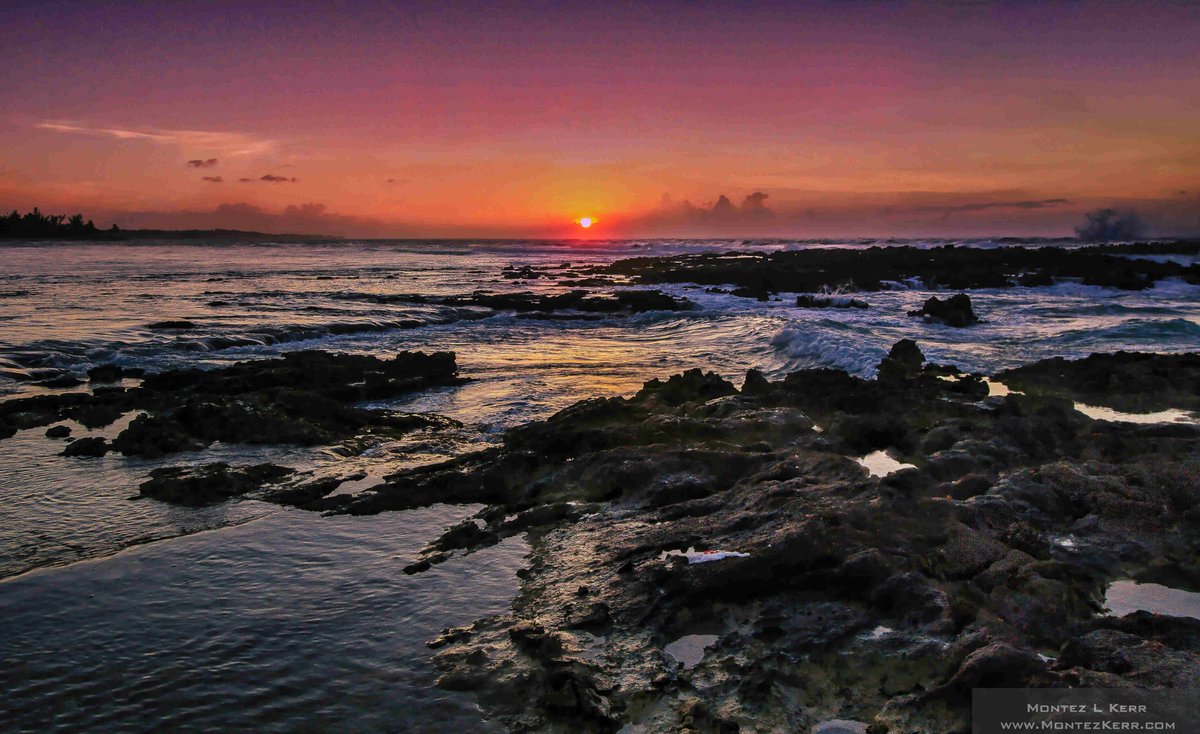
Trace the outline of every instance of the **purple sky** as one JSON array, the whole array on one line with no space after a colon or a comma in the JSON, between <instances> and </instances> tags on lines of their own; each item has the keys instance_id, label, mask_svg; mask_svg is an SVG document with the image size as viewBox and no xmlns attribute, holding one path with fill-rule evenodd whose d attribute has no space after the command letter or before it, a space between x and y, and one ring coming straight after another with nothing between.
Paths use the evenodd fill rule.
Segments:
<instances>
[{"instance_id":1,"label":"purple sky","mask_svg":"<svg viewBox=\"0 0 1200 734\"><path fill-rule=\"evenodd\" d=\"M1188 3L655 3L526 3L477 7L447 3L9 3L0 8L7 57L0 87L0 206L78 211L127 226L216 226L396 236L556 236L581 232L575 220L592 215L597 235L795 235L1069 234L1086 209L1108 205L1138 209L1159 232L1200 232L1200 5ZM765 206L740 207L753 192L766 192ZM724 193L732 206L712 209Z\"/></svg>"}]
</instances>

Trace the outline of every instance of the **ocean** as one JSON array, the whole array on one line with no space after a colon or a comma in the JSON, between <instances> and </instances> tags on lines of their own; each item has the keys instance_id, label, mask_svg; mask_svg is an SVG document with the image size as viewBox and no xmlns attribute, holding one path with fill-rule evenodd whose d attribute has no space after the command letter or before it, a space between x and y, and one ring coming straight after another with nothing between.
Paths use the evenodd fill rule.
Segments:
<instances>
[{"instance_id":1,"label":"ocean","mask_svg":"<svg viewBox=\"0 0 1200 734\"><path fill-rule=\"evenodd\" d=\"M930 360L988 374L1042 358L1121 350L1177 352L1200 350L1200 287L1169 279L1141 292L1062 282L1049 286L970 291L981 325L959 330L906 316L932 294L915 281L866 295L869 309L801 309L787 293L765 302L689 285L648 286L694 302L693 310L542 318L472 306L422 302L422 297L464 295L475 291L556 293L570 288L553 279L505 277L521 266L567 272L627 257L693 252L814 247L864 248L893 241L679 241L556 242L376 241L317 244L146 241L134 244L0 243L0 400L77 388L37 386L110 362L151 371L226 364L305 348L386 356L404 350L454 350L465 382L378 405L455 417L463 427L374 443L352 458L324 448L215 446L202 461L271 461L323 473L363 470L362 490L396 469L437 461L498 443L505 429L541 418L584 398L633 394L644 381L699 366L739 383L749 367L776 378L801 367L837 367L867 378L897 339L914 338ZM526 547L516 538L410 578L400 571L425 541L478 508L442 507L368 517L327 518L248 499L194 509L127 499L152 468L188 462L187 455L150 460L112 455L97 459L60 458L63 443L45 437L43 427L0 441L0 587L3 719L17 731L72 730L147 731L175 728L195 730L487 731L470 697L436 691L424 643L444 627L502 611L513 595ZM95 432L72 424L73 436L117 434L130 417ZM968 240L952 244L990 248L1012 241ZM148 328L161 321L190 321L188 329ZM903 244L936 247L942 240Z\"/></svg>"}]
</instances>

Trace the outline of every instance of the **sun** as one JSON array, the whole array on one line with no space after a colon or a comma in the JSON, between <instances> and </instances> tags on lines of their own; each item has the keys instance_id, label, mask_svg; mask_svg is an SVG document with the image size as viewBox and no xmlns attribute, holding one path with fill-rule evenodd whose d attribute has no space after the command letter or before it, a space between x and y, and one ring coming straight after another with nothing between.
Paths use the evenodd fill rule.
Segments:
<instances>
[{"instance_id":1,"label":"sun","mask_svg":"<svg viewBox=\"0 0 1200 734\"><path fill-rule=\"evenodd\" d=\"M577 220L577 222L581 227L586 229L591 227L597 220L592 217L583 217Z\"/></svg>"}]
</instances>

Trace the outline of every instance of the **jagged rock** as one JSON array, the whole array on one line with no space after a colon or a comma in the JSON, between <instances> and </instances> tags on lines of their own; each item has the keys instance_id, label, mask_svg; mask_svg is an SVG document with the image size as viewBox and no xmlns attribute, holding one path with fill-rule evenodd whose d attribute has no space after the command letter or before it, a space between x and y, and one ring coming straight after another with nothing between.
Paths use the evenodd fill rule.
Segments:
<instances>
[{"instance_id":1,"label":"jagged rock","mask_svg":"<svg viewBox=\"0 0 1200 734\"><path fill-rule=\"evenodd\" d=\"M755 369L751 369L747 371L741 391L742 394L749 395L758 395L770 390L770 384L761 371Z\"/></svg>"},{"instance_id":2,"label":"jagged rock","mask_svg":"<svg viewBox=\"0 0 1200 734\"><path fill-rule=\"evenodd\" d=\"M925 358L915 341L908 339L902 339L894 344L887 355L880 363L878 367L878 376L881 381L892 381L913 379L921 373Z\"/></svg>"},{"instance_id":3,"label":"jagged rock","mask_svg":"<svg viewBox=\"0 0 1200 734\"><path fill-rule=\"evenodd\" d=\"M45 435L49 438L65 438L71 436L71 428L65 425L56 425L46 430Z\"/></svg>"},{"instance_id":4,"label":"jagged rock","mask_svg":"<svg viewBox=\"0 0 1200 734\"><path fill-rule=\"evenodd\" d=\"M909 312L909 316L919 316L955 327L965 327L980 322L973 310L969 295L961 293L944 300L940 299L935 296L931 297L925 301L922 308Z\"/></svg>"},{"instance_id":5,"label":"jagged rock","mask_svg":"<svg viewBox=\"0 0 1200 734\"><path fill-rule=\"evenodd\" d=\"M675 407L688 402L705 402L712 399L737 394L738 390L731 383L712 372L706 373L698 369L693 369L678 375L671 376L666 382L655 379L648 381L634 399L638 400L657 399Z\"/></svg>"}]
</instances>

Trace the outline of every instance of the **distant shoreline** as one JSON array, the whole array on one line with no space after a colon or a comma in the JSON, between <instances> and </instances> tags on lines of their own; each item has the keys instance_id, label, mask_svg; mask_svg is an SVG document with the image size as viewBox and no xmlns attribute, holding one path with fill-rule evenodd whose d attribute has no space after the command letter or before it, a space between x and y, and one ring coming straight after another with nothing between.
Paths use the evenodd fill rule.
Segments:
<instances>
[{"instance_id":1,"label":"distant shoreline","mask_svg":"<svg viewBox=\"0 0 1200 734\"><path fill-rule=\"evenodd\" d=\"M133 240L160 239L178 239L201 240L232 239L247 241L258 241L316 243L345 242L347 238L329 235L309 234L276 234L253 231L223 229L201 230L163 230L140 229L136 230L101 230L91 234L36 235L8 234L0 235L0 240L63 242L119 242Z\"/></svg>"},{"instance_id":2,"label":"distant shoreline","mask_svg":"<svg viewBox=\"0 0 1200 734\"><path fill-rule=\"evenodd\" d=\"M201 230L139 230L101 230L93 234L41 235L0 234L0 243L93 243L132 242L148 240L190 240L199 242L235 240L246 243L323 244L364 243L473 243L506 244L569 243L597 246L618 242L664 243L691 242L725 243L734 246L760 246L774 244L806 244L815 248L853 244L880 246L900 246L923 243L970 247L973 242L989 242L999 246L1024 247L1084 247L1115 252L1135 248L1146 254L1149 247L1159 254L1193 252L1200 243L1200 236L1166 236L1124 241L1096 242L1068 236L1058 237L1039 236L903 237L824 237L816 238L794 237L656 237L652 238L630 237L597 239L532 237L526 238L438 237L351 237L335 235L285 233L281 234L253 231L223 229Z\"/></svg>"}]
</instances>

